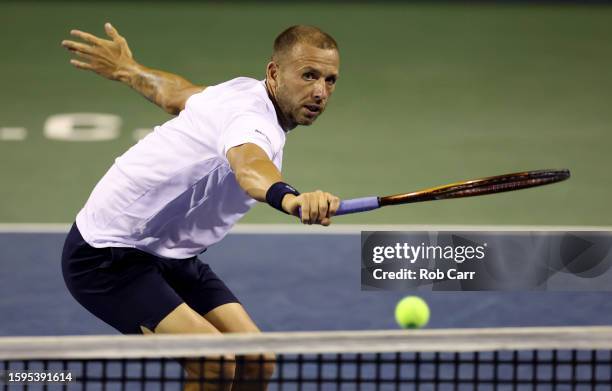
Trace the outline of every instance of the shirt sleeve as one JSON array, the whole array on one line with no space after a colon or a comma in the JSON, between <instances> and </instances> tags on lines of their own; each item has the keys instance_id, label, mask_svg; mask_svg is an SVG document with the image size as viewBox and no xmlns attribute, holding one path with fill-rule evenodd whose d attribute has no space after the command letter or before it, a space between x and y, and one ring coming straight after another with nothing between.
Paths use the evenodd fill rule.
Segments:
<instances>
[{"instance_id":1,"label":"shirt sleeve","mask_svg":"<svg viewBox=\"0 0 612 391\"><path fill-rule=\"evenodd\" d=\"M277 129L265 118L255 113L245 113L234 118L229 124L223 132L220 138L220 146L219 150L225 159L229 149L236 146L247 143L252 143L258 145L268 156L272 160L278 149L279 142L278 138Z\"/></svg>"}]
</instances>

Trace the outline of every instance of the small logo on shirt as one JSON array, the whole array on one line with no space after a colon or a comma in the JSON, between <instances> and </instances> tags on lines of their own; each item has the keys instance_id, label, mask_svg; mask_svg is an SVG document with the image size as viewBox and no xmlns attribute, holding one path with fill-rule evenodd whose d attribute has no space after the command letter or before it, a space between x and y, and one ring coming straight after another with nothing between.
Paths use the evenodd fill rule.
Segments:
<instances>
[{"instance_id":1,"label":"small logo on shirt","mask_svg":"<svg viewBox=\"0 0 612 391\"><path fill-rule=\"evenodd\" d=\"M259 130L258 129L254 129L254 131L264 136L269 143L272 144L271 141L266 134L265 134Z\"/></svg>"}]
</instances>

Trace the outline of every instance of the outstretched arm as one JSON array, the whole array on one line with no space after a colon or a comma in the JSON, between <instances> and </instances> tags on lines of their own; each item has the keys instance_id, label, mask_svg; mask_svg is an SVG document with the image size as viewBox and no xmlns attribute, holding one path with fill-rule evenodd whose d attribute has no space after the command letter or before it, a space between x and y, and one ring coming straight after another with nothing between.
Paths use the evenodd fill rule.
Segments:
<instances>
[{"instance_id":1,"label":"outstretched arm","mask_svg":"<svg viewBox=\"0 0 612 391\"><path fill-rule=\"evenodd\" d=\"M62 41L62 45L80 58L70 60L71 64L80 69L90 70L106 78L119 81L129 86L169 113L178 114L185 106L185 102L190 96L203 90L206 86L197 86L180 76L170 73L145 67L135 61L127 42L109 22L104 25L106 33L111 40L102 39L89 33L78 30L71 30L71 35L80 38L85 43L68 40Z\"/></svg>"},{"instance_id":2,"label":"outstretched arm","mask_svg":"<svg viewBox=\"0 0 612 391\"><path fill-rule=\"evenodd\" d=\"M274 183L282 181L281 173L260 147L252 143L247 143L229 149L227 156L229 163L239 185L249 196L261 202L266 202L266 193ZM285 195L282 200L282 209L289 214L299 217L304 224L318 224L327 226L331 224L331 218L336 212L341 201L337 196L318 190L313 192L302 193L298 196L291 194Z\"/></svg>"}]
</instances>

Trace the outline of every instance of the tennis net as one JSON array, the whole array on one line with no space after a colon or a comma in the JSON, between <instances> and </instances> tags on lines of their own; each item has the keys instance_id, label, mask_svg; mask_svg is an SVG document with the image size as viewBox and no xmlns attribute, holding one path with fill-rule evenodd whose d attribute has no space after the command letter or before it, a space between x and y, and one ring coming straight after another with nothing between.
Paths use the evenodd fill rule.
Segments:
<instances>
[{"instance_id":1,"label":"tennis net","mask_svg":"<svg viewBox=\"0 0 612 391\"><path fill-rule=\"evenodd\" d=\"M590 390L612 391L612 327L563 327L553 328L443 329L400 331L316 332L212 335L28 337L0 337L0 382L5 390L206 390L227 389L312 390Z\"/></svg>"}]
</instances>

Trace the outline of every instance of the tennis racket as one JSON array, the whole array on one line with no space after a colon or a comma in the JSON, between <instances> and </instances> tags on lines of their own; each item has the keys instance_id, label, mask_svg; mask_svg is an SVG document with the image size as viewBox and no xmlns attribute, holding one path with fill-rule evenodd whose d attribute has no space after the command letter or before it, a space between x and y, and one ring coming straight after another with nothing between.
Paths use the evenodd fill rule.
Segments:
<instances>
[{"instance_id":1,"label":"tennis racket","mask_svg":"<svg viewBox=\"0 0 612 391\"><path fill-rule=\"evenodd\" d=\"M413 192L379 197L367 197L345 200L341 201L339 208L335 215L341 215L367 211L377 209L384 206L413 203L426 201L450 199L477 196L518 190L560 182L570 177L570 171L566 169L558 170L540 170L514 173L477 179L458 182Z\"/></svg>"}]
</instances>

